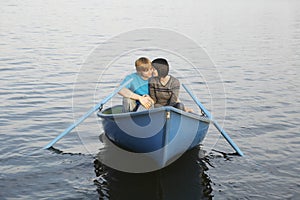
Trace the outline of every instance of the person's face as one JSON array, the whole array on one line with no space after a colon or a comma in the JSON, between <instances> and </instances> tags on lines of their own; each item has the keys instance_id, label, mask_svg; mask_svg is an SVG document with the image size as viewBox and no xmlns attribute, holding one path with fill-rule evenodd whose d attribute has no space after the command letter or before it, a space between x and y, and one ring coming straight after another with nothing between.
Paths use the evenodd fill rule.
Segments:
<instances>
[{"instance_id":1,"label":"person's face","mask_svg":"<svg viewBox=\"0 0 300 200\"><path fill-rule=\"evenodd\" d=\"M149 69L144 70L140 72L141 77L145 80L148 80L151 76L152 78L153 68L149 68Z\"/></svg>"},{"instance_id":2,"label":"person's face","mask_svg":"<svg viewBox=\"0 0 300 200\"><path fill-rule=\"evenodd\" d=\"M153 67L153 71L152 75L153 77L157 77L158 75L158 73L156 69L154 68Z\"/></svg>"}]
</instances>

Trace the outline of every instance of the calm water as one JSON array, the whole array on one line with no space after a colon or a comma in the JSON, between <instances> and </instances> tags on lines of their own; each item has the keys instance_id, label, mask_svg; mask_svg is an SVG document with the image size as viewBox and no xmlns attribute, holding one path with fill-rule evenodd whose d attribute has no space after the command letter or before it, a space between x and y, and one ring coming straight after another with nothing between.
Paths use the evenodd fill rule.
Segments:
<instances>
[{"instance_id":1,"label":"calm water","mask_svg":"<svg viewBox=\"0 0 300 200\"><path fill-rule=\"evenodd\" d=\"M212 2L189 0L183 2L163 1L78 1L1 1L0 6L0 78L1 109L0 116L0 199L107 199L108 195L113 199L210 199L300 199L299 135L300 109L299 81L300 51L300 5L296 0L284 1L277 0L257 1L235 0L225 1L217 0ZM96 116L92 116L71 133L55 145L56 150L51 151L39 149L49 142L83 114L95 103L109 94L126 73L133 71L133 60L142 55L152 58L166 55L173 67L171 72L183 82L187 81L198 96L246 155L242 158L230 155L233 151L212 125L203 146L205 152L194 150L186 154L174 164L160 171L141 174L125 174L100 166L95 157L102 145L97 137L103 132ZM141 28L158 28L185 36L203 48L216 67L204 64L201 56L187 46L172 52L165 49L143 46L132 51L124 52L106 68L102 63L111 61L111 55L119 50L117 43L108 48L98 47L104 42L122 34ZM196 63L198 71L194 69L175 52L185 49ZM169 38L156 38L167 47L181 42L173 39ZM196 109L186 94L182 92L181 100ZM142 44L147 40L137 38L135 44ZM123 42L127 48L135 48L134 44ZM121 98L116 96L111 103L119 102ZM94 55L103 55L96 59ZM205 157L197 156L204 153Z\"/></svg>"}]
</instances>

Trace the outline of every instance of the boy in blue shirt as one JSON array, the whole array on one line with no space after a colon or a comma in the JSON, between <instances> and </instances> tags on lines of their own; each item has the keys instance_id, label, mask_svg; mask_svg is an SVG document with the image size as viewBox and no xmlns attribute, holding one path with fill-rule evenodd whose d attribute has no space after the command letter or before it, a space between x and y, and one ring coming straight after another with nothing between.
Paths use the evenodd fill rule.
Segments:
<instances>
[{"instance_id":1,"label":"boy in blue shirt","mask_svg":"<svg viewBox=\"0 0 300 200\"><path fill-rule=\"evenodd\" d=\"M148 58L142 57L135 61L136 72L126 76L124 80L123 80L121 84L125 83L128 80L132 78L133 79L126 87L121 90L120 90L119 94L123 96L123 112L130 112L135 111L141 107L141 106L146 109L150 109L153 104L153 101L149 95L149 91L148 80L151 76L152 78L153 68L151 62Z\"/></svg>"}]
</instances>

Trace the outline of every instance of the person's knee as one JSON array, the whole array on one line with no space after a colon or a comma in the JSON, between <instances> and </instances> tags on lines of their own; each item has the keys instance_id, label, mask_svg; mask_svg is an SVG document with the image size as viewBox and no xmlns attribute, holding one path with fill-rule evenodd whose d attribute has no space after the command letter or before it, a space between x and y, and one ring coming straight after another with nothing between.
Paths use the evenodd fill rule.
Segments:
<instances>
[{"instance_id":1,"label":"person's knee","mask_svg":"<svg viewBox=\"0 0 300 200\"><path fill-rule=\"evenodd\" d=\"M136 111L136 107L137 107L136 101L129 98L125 98L124 96L123 101L123 108L122 112L129 112Z\"/></svg>"},{"instance_id":2,"label":"person's knee","mask_svg":"<svg viewBox=\"0 0 300 200\"><path fill-rule=\"evenodd\" d=\"M184 105L185 104L179 102L175 104L174 107L176 108L184 111L185 110Z\"/></svg>"}]
</instances>

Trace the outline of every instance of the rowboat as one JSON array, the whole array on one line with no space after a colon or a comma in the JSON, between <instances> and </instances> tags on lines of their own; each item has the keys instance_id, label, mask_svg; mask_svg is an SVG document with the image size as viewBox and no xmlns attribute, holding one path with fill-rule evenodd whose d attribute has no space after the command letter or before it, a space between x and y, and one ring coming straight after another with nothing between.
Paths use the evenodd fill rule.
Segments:
<instances>
[{"instance_id":1,"label":"rowboat","mask_svg":"<svg viewBox=\"0 0 300 200\"><path fill-rule=\"evenodd\" d=\"M89 109L87 113L82 116L49 143L42 148L49 149L71 131L97 110L100 110L97 115L102 119L103 128L105 132L104 137L106 146L104 153L105 156L99 156L100 160L105 164L123 171L134 172L141 172L152 171L163 168L177 159L186 151L193 148L203 141L207 133L210 123L212 123L215 127L236 152L238 155L243 156L243 153L219 124L213 118L211 114L202 104L187 86L182 84L184 88L201 110L204 116L198 114L185 112L169 106L135 112L122 113L122 106L118 105L102 110L103 106L114 96L132 80L132 79L121 85L105 98L96 105Z\"/></svg>"},{"instance_id":2,"label":"rowboat","mask_svg":"<svg viewBox=\"0 0 300 200\"><path fill-rule=\"evenodd\" d=\"M188 113L170 106L161 107L148 110L122 113L122 105L117 105L98 112L97 114L101 119L104 131L110 145L115 145L120 148L125 152L130 152L140 158L142 156L145 161L145 157L147 157L149 161L154 163L147 163L157 169L165 167L180 157L186 151L200 144L206 136L210 123L210 119L204 116L194 113Z\"/></svg>"}]
</instances>

